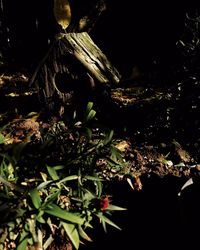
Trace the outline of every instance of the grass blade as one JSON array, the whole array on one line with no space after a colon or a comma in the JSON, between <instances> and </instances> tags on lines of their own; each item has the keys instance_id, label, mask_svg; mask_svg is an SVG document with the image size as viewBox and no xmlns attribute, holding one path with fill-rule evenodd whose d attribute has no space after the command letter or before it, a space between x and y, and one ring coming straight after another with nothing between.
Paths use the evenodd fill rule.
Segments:
<instances>
[{"instance_id":1,"label":"grass blade","mask_svg":"<svg viewBox=\"0 0 200 250\"><path fill-rule=\"evenodd\" d=\"M65 230L65 231L67 234L69 238L73 245L74 245L75 249L78 249L79 247L80 241L78 232L74 224L62 222L63 223L61 223Z\"/></svg>"},{"instance_id":2,"label":"grass blade","mask_svg":"<svg viewBox=\"0 0 200 250\"><path fill-rule=\"evenodd\" d=\"M99 218L103 225L103 223L106 223L118 229L119 230L120 230L122 229L113 222L101 213L97 213L99 214L96 214Z\"/></svg>"},{"instance_id":3,"label":"grass blade","mask_svg":"<svg viewBox=\"0 0 200 250\"><path fill-rule=\"evenodd\" d=\"M30 191L30 196L32 200L33 204L36 209L39 209L41 205L41 199L39 195L39 193L37 189L34 189Z\"/></svg>"},{"instance_id":4,"label":"grass blade","mask_svg":"<svg viewBox=\"0 0 200 250\"><path fill-rule=\"evenodd\" d=\"M84 223L84 219L79 216L75 214L62 209L56 205L54 204L52 204L46 207L45 212L51 215L70 222L78 224L82 224Z\"/></svg>"}]
</instances>

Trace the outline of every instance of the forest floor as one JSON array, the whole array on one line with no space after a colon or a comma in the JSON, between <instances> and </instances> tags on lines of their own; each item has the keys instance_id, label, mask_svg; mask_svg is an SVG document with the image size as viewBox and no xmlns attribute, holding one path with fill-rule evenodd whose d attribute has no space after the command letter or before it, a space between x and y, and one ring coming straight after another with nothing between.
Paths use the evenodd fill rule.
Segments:
<instances>
[{"instance_id":1,"label":"forest floor","mask_svg":"<svg viewBox=\"0 0 200 250\"><path fill-rule=\"evenodd\" d=\"M158 88L154 89L141 86L133 85L134 86L116 88L111 91L111 98L112 100L107 108L107 114L101 117L101 119L107 119L107 115L111 118L104 122L109 126L116 130L116 135L120 138L114 138L119 140L118 147L124 153L124 157L131 159L132 165L132 171L134 171L136 176L154 173L161 177L169 174L178 177L185 176L187 178L197 174L200 170L198 137L195 141L186 141L188 134L184 138L180 138L179 131L173 131L170 127L171 119L167 109L170 109L170 105L173 101L169 90ZM28 86L29 78L26 73L17 72L19 73L3 73L0 75L1 121L7 112L6 121L10 122L17 117L22 117L31 112L40 112L40 106L36 90ZM40 125L42 128L44 121L40 120ZM184 125L178 129L183 130Z\"/></svg>"},{"instance_id":2,"label":"forest floor","mask_svg":"<svg viewBox=\"0 0 200 250\"><path fill-rule=\"evenodd\" d=\"M160 247L161 241L168 241L167 246L172 247L172 237L176 238L174 244L178 247L183 246L184 236L182 227L184 225L179 217L178 199L178 195L185 183L191 178L199 177L200 169L200 151L198 133L194 135L195 131L198 131L198 127L197 116L192 120L190 115L189 127L188 121L176 116L180 112L181 108L177 106L179 111L174 112L174 101L168 88L164 90L160 88L152 89L135 85L118 88L111 91L112 102L107 100L110 106L106 108L106 114L100 115L100 119L105 122L106 126L110 126L115 132L115 139L119 141L116 146L122 153L124 158L130 163L128 167L134 179L130 181L129 178L121 182L111 181L110 191L122 207L128 207L128 212L125 216L115 218L118 224L122 225L123 233L110 231L102 242L102 232L93 236L96 240L96 244L91 245L91 249L110 249L106 242L108 239L115 249L134 249L138 247L145 250L147 246L157 249L165 249L165 247ZM24 72L12 73L6 72L0 74L0 95L1 99L0 116L0 122L2 127L6 123L11 122L31 112L40 112L40 106L35 89L30 89L28 85L29 78ZM34 134L47 122L40 120L39 125L35 127ZM112 180L112 172L101 173L109 180ZM19 131L19 123L16 123L16 127L11 127ZM14 140L17 140L18 134L16 131ZM171 110L173 110L172 115L178 119L171 118ZM99 109L104 108L106 104L102 104ZM131 241L134 247L129 248ZM171 230L171 238L167 228ZM192 237L187 239L188 244ZM144 236L147 241L143 242ZM122 238L118 241L116 237ZM183 115L185 117L184 111L182 109ZM193 124L197 124L194 129ZM194 225L189 222L189 226Z\"/></svg>"}]
</instances>

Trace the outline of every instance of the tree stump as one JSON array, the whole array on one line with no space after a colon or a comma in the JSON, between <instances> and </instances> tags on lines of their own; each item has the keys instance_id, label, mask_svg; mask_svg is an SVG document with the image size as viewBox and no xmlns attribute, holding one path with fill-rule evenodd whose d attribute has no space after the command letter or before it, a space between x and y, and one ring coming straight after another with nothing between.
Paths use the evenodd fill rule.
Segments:
<instances>
[{"instance_id":1,"label":"tree stump","mask_svg":"<svg viewBox=\"0 0 200 250\"><path fill-rule=\"evenodd\" d=\"M103 53L93 41L87 32L82 32L80 33L68 33L64 34L62 33L57 36L48 53L40 63L33 76L30 82L31 86L34 82L38 90L41 102L50 110L54 108L56 102L66 105L70 105L74 94L74 90L80 85L76 85L78 80L84 82L88 81L91 85L100 84L104 85L117 84L120 80L120 75L116 68L112 65Z\"/></svg>"},{"instance_id":2,"label":"tree stump","mask_svg":"<svg viewBox=\"0 0 200 250\"><path fill-rule=\"evenodd\" d=\"M54 0L54 12L55 18L60 27L60 31L56 36L50 47L48 52L39 64L34 73L30 81L30 86L34 83L37 87L41 103L50 110L54 109L55 105L67 105L72 104L75 92L82 96L88 89L88 85L91 91L97 85L106 86L116 84L120 81L121 76L115 67L110 62L105 55L93 41L88 33L93 27L100 15L105 9L105 4L104 0L88 0L81 2L77 1L59 0Z\"/></svg>"}]
</instances>

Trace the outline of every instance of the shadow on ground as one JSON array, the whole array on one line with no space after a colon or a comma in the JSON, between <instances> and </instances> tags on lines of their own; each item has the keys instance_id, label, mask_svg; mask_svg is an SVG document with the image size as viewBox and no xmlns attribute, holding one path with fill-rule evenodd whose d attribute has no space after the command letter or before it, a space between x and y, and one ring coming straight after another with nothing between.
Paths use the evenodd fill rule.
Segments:
<instances>
[{"instance_id":1,"label":"shadow on ground","mask_svg":"<svg viewBox=\"0 0 200 250\"><path fill-rule=\"evenodd\" d=\"M155 176L149 178L143 177L144 188L140 192L131 190L127 183L113 183L112 188L113 197L119 197L119 200L112 200L119 205L128 208L128 211L116 212L112 218L114 222L122 228L122 232L109 227L106 235L101 229L92 236L94 242L85 246L81 246L80 250L86 250L113 249L117 250L126 249L171 249L198 249L198 226L200 221L198 213L199 208L198 201L198 196L199 190L189 190L184 197L184 202L180 204L180 200L177 194L185 181L185 178L167 177L162 178ZM180 205L184 203L184 207Z\"/></svg>"}]
</instances>

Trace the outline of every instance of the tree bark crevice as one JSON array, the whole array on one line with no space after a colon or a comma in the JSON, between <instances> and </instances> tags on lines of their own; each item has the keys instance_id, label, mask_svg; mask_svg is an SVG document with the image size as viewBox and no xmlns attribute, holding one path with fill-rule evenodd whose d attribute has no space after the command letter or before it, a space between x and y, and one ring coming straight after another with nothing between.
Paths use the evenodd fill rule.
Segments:
<instances>
[{"instance_id":1,"label":"tree bark crevice","mask_svg":"<svg viewBox=\"0 0 200 250\"><path fill-rule=\"evenodd\" d=\"M34 84L38 87L40 99L48 109L52 109L57 101L57 97L64 104L70 104L73 97L73 82L80 81L84 82L86 81L91 82L105 86L119 83L121 77L117 69L113 66L105 55L93 41L87 32L83 32L79 33L60 33L51 46L47 54L39 64L30 81L30 85ZM59 74L63 74L63 84L65 85L63 89L66 87L67 91L61 91L58 85L56 76ZM72 87L71 89L67 87L68 83ZM76 83L74 83L74 87L76 88Z\"/></svg>"}]
</instances>

